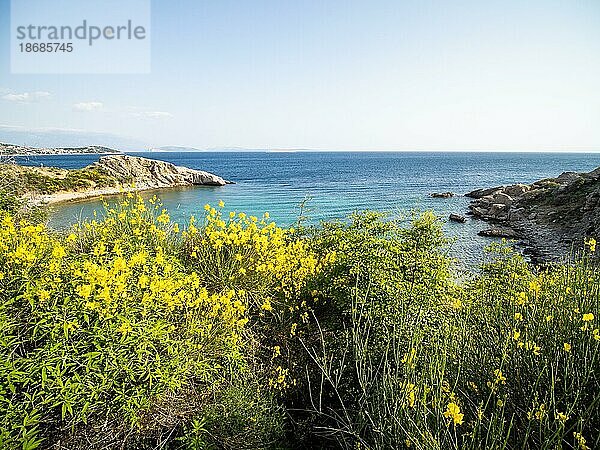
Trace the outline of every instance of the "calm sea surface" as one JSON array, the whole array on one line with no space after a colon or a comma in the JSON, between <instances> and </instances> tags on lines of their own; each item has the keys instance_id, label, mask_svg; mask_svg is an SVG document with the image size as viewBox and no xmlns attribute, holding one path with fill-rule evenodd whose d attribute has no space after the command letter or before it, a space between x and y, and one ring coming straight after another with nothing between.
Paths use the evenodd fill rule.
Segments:
<instances>
[{"instance_id":1,"label":"calm sea surface","mask_svg":"<svg viewBox=\"0 0 600 450\"><path fill-rule=\"evenodd\" d=\"M564 171L588 171L600 166L600 154L512 153L336 152L256 152L232 153L226 152L170 153L153 152L133 154L171 162L179 165L212 172L236 183L222 187L199 187L165 190L158 194L174 220L183 222L192 214L202 216L204 203L217 204L220 199L226 203L225 211L234 210L260 215L267 210L280 225L290 225L298 218L300 201L309 197L308 214L314 224L323 219L343 218L354 211L370 209L405 215L413 211L432 210L445 218L452 212L465 214L469 200L461 195L476 188L523 182L528 183L546 177L556 176ZM451 252L467 260L478 259L479 250L491 240L477 236L477 232L486 227L485 223L469 219L466 224L447 223L445 227L449 236L456 238ZM80 218L90 217L94 210L103 210L99 199L55 206L50 221L52 227L64 227ZM98 159L95 155L59 155L19 158L20 164L80 168ZM458 196L450 199L435 199L428 197L431 192L454 191Z\"/></svg>"}]
</instances>

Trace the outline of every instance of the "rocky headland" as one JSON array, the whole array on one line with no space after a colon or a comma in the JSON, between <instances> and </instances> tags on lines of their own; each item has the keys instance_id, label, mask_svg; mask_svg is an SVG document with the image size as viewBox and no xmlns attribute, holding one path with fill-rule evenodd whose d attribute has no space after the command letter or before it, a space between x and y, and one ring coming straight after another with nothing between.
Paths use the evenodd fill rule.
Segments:
<instances>
[{"instance_id":1,"label":"rocky headland","mask_svg":"<svg viewBox=\"0 0 600 450\"><path fill-rule=\"evenodd\" d=\"M49 167L29 167L12 164L0 164L0 173L3 183L2 187L34 204L45 204L84 199L127 192L188 186L223 186L232 183L212 173L179 166L163 161L125 155L100 156L100 160L82 169L71 170Z\"/></svg>"},{"instance_id":2,"label":"rocky headland","mask_svg":"<svg viewBox=\"0 0 600 450\"><path fill-rule=\"evenodd\" d=\"M490 222L491 227L480 234L484 235L517 239L521 241L534 262L547 263L561 259L572 251L582 248L585 239L600 236L600 167L588 173L566 172L555 178L544 179L530 184L519 184L474 190L465 195L474 199L469 206L471 214L476 218Z\"/></svg>"}]
</instances>

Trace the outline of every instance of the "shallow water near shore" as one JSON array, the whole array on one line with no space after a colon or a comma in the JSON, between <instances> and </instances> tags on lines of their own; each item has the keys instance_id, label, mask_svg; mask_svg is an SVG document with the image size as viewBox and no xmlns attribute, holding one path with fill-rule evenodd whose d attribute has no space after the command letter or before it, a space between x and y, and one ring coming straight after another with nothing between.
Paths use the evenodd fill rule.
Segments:
<instances>
[{"instance_id":1,"label":"shallow water near shore","mask_svg":"<svg viewBox=\"0 0 600 450\"><path fill-rule=\"evenodd\" d=\"M297 221L302 200L310 197L305 212L311 223L345 217L355 211L370 209L407 217L414 211L432 210L446 220L450 213L466 214L469 201L463 194L477 188L518 183L528 183L569 171L585 172L600 166L600 154L529 153L419 152L208 152L186 153L147 152L129 154L162 160L192 168L209 171L237 183L221 187L195 187L146 192L143 196L158 195L174 220L183 223L193 214L200 218L203 214L203 204L216 205L220 199L226 203L225 211L241 211L260 216L267 210L279 225L292 225ZM486 223L468 218L465 224L447 222L444 229L453 240L450 253L469 265L480 261L482 248L493 240L478 236L477 232L487 227ZM103 209L100 199L53 205L50 220L51 227L63 228L80 219L92 217L93 211ZM17 158L19 164L53 166L67 168L81 168L97 160L101 155L45 155ZM449 199L432 199L429 193L452 191L456 196Z\"/></svg>"}]
</instances>

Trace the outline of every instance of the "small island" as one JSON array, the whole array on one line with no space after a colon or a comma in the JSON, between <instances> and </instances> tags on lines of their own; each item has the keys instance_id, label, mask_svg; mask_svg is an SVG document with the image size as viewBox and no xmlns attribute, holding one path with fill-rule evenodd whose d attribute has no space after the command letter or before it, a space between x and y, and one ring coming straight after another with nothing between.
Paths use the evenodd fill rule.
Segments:
<instances>
[{"instance_id":1,"label":"small island","mask_svg":"<svg viewBox=\"0 0 600 450\"><path fill-rule=\"evenodd\" d=\"M126 192L169 188L183 186L223 186L231 182L211 173L179 166L163 161L125 155L108 155L102 157L96 162L84 168L71 170L52 167L30 167L13 164L0 164L0 175L13 192L31 204L38 205L76 200L80 200Z\"/></svg>"}]
</instances>

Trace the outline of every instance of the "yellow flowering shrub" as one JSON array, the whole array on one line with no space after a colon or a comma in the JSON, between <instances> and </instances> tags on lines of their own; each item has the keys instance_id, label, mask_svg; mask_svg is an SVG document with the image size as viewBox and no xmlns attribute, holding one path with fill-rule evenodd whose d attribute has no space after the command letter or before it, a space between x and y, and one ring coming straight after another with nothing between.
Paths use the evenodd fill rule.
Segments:
<instances>
[{"instance_id":1,"label":"yellow flowering shrub","mask_svg":"<svg viewBox=\"0 0 600 450\"><path fill-rule=\"evenodd\" d=\"M201 223L193 217L182 232L183 238L182 257L188 267L199 272L213 290L231 289L244 294L247 317L260 343L261 355L269 362L268 367L270 374L269 385L281 391L296 382L294 374L290 373L290 362L301 368L298 351L292 354L294 343L307 327L315 305L314 286L325 269L333 264L336 258L335 252L318 253L314 251L309 240L301 236L292 228L281 228L271 221L267 213L260 218L233 211L226 214L222 211L225 204L221 202L217 208L205 204L205 217ZM279 348L277 356L272 358L271 350L275 347Z\"/></svg>"},{"instance_id":2,"label":"yellow flowering shrub","mask_svg":"<svg viewBox=\"0 0 600 450\"><path fill-rule=\"evenodd\" d=\"M32 449L50 435L64 441L82 439L100 444L107 433L110 439L133 439L145 429L152 433L163 431L160 419L161 406L185 392L196 391L196 396L219 395L219 386L230 385L245 377L247 342L245 338L247 319L247 301L245 292L223 286L218 290L194 271L185 269L173 248L176 238L164 211L157 211L138 198L129 198L113 208L108 208L104 217L80 224L66 237L53 234L42 225L16 223L7 213L1 217L0 244L0 329L2 333L0 385L0 448L22 445ZM183 417L202 411L205 400L194 410L187 407ZM101 424L110 420L110 427Z\"/></svg>"},{"instance_id":3,"label":"yellow flowering shrub","mask_svg":"<svg viewBox=\"0 0 600 450\"><path fill-rule=\"evenodd\" d=\"M267 214L259 218L206 205L204 218L176 224L157 198L146 201L132 194L105 205L105 211L61 234L0 211L0 448L246 448L285 447L284 433L292 433L295 447L323 447L323 431L341 448L397 448L399 443L416 448L600 448L600 295L600 275L594 255L596 242L587 239L582 259L547 268L534 268L506 244L493 245L485 263L477 273L460 273L448 256L440 221L429 212L406 221L390 220L376 213L356 214L346 221L297 230L278 227ZM284 431L284 408L294 424Z\"/></svg>"},{"instance_id":4,"label":"yellow flowering shrub","mask_svg":"<svg viewBox=\"0 0 600 450\"><path fill-rule=\"evenodd\" d=\"M326 290L336 311L320 311L320 340L303 340L311 359L305 407L315 413L313 426L326 428L342 448L396 448L399 441L416 448L583 448L600 446L600 329L598 322L600 303L600 271L591 257L547 268L534 268L506 244L493 245L480 271L453 276L435 225L426 216L404 230L391 223L362 216L365 222L328 226L317 231L318 246L337 249L337 263L327 274L330 288Z\"/></svg>"},{"instance_id":5,"label":"yellow flowering shrub","mask_svg":"<svg viewBox=\"0 0 600 450\"><path fill-rule=\"evenodd\" d=\"M199 232L196 221L192 219L184 232L184 256L192 265L197 264L199 270L203 270L208 278L216 287L231 286L245 290L252 307L268 311L277 310L283 311L294 301L300 298L312 278L321 271L323 266L334 259L334 254L321 259L311 250L307 241L294 236L294 229L280 228L266 215L261 218L240 213L231 212L227 217L223 217L222 210L206 205L206 219Z\"/></svg>"}]
</instances>

